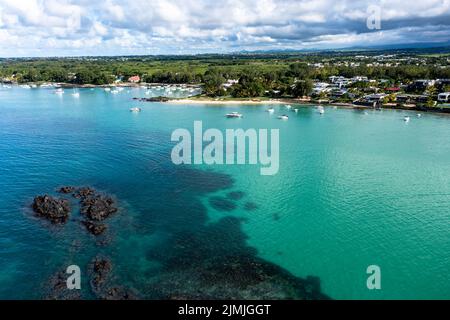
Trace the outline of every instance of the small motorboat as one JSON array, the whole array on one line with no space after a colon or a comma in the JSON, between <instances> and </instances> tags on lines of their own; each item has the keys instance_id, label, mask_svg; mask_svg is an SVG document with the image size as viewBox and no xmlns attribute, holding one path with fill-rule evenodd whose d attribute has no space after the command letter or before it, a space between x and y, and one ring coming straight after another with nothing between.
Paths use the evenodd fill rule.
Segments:
<instances>
[{"instance_id":1,"label":"small motorboat","mask_svg":"<svg viewBox=\"0 0 450 320\"><path fill-rule=\"evenodd\" d=\"M417 114L418 119L419 118L422 117L422 114L418 113L420 114Z\"/></svg>"},{"instance_id":2,"label":"small motorboat","mask_svg":"<svg viewBox=\"0 0 450 320\"><path fill-rule=\"evenodd\" d=\"M79 98L80 97L80 93L79 92L76 92L72 93L72 96L75 98Z\"/></svg>"},{"instance_id":3,"label":"small motorboat","mask_svg":"<svg viewBox=\"0 0 450 320\"><path fill-rule=\"evenodd\" d=\"M226 114L226 117L229 118L242 118L243 116L243 115L237 112L234 112Z\"/></svg>"},{"instance_id":4,"label":"small motorboat","mask_svg":"<svg viewBox=\"0 0 450 320\"><path fill-rule=\"evenodd\" d=\"M270 109L265 110L270 113L274 113L275 111L275 109L273 108L268 108Z\"/></svg>"},{"instance_id":5,"label":"small motorboat","mask_svg":"<svg viewBox=\"0 0 450 320\"><path fill-rule=\"evenodd\" d=\"M289 110L292 108L292 107L293 106L289 105L284 106Z\"/></svg>"},{"instance_id":6,"label":"small motorboat","mask_svg":"<svg viewBox=\"0 0 450 320\"><path fill-rule=\"evenodd\" d=\"M109 87L105 88L104 89L105 92L110 92L111 90L111 88L107 88Z\"/></svg>"},{"instance_id":7,"label":"small motorboat","mask_svg":"<svg viewBox=\"0 0 450 320\"><path fill-rule=\"evenodd\" d=\"M318 109L319 114L323 115L325 112L324 107L322 106L318 106L317 110Z\"/></svg>"},{"instance_id":8,"label":"small motorboat","mask_svg":"<svg viewBox=\"0 0 450 320\"><path fill-rule=\"evenodd\" d=\"M283 120L289 120L289 117L286 115L282 115L278 117L278 119Z\"/></svg>"},{"instance_id":9,"label":"small motorboat","mask_svg":"<svg viewBox=\"0 0 450 320\"><path fill-rule=\"evenodd\" d=\"M295 111L293 112L298 113L299 111L299 109L297 108L293 110Z\"/></svg>"},{"instance_id":10,"label":"small motorboat","mask_svg":"<svg viewBox=\"0 0 450 320\"><path fill-rule=\"evenodd\" d=\"M410 117L409 116L405 116L404 119L405 122L410 122Z\"/></svg>"},{"instance_id":11,"label":"small motorboat","mask_svg":"<svg viewBox=\"0 0 450 320\"><path fill-rule=\"evenodd\" d=\"M65 91L61 88L57 88L54 92L55 94L62 95L64 92Z\"/></svg>"},{"instance_id":12,"label":"small motorboat","mask_svg":"<svg viewBox=\"0 0 450 320\"><path fill-rule=\"evenodd\" d=\"M132 112L137 113L142 111L142 109L138 107L132 107L134 108L130 108L130 112Z\"/></svg>"}]
</instances>

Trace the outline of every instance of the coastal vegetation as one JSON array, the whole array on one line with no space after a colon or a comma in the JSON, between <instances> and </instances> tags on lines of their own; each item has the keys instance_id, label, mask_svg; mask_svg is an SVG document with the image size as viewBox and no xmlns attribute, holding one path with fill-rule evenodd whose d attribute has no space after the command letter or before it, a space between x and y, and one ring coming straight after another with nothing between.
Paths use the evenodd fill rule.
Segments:
<instances>
[{"instance_id":1,"label":"coastal vegetation","mask_svg":"<svg viewBox=\"0 0 450 320\"><path fill-rule=\"evenodd\" d=\"M368 94L387 93L380 99L387 103L396 101L393 95L399 93L421 95L427 95L427 105L433 105L439 93L449 91L450 81L432 82L424 85L415 81L422 79L450 79L450 65L448 56L449 48L439 49L406 50L382 51L346 51L238 54L222 55L102 57L55 58L0 59L0 79L5 82L30 83L56 82L77 85L112 85L130 82L133 77L139 79L133 83L189 84L202 85L205 97L234 98L291 98L312 97L319 100L331 100L339 102L351 102ZM351 80L344 83L329 80L334 77ZM316 87L321 83L332 84L325 90Z\"/></svg>"}]
</instances>

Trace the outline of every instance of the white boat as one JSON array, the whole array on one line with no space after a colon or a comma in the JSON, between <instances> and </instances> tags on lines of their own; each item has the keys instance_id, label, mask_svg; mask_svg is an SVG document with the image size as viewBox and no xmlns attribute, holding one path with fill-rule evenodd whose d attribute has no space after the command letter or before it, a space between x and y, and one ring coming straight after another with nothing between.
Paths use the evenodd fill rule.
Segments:
<instances>
[{"instance_id":1,"label":"white boat","mask_svg":"<svg viewBox=\"0 0 450 320\"><path fill-rule=\"evenodd\" d=\"M275 111L275 109L273 108L268 108L270 109L265 110L270 113L274 113Z\"/></svg>"},{"instance_id":2,"label":"white boat","mask_svg":"<svg viewBox=\"0 0 450 320\"><path fill-rule=\"evenodd\" d=\"M226 117L229 118L242 118L243 116L243 115L237 112L234 112L226 114Z\"/></svg>"},{"instance_id":3,"label":"white boat","mask_svg":"<svg viewBox=\"0 0 450 320\"><path fill-rule=\"evenodd\" d=\"M60 95L64 94L64 90L62 88L58 88L53 92L56 94Z\"/></svg>"},{"instance_id":4,"label":"white boat","mask_svg":"<svg viewBox=\"0 0 450 320\"><path fill-rule=\"evenodd\" d=\"M405 116L404 119L405 122L410 122L410 117L409 116Z\"/></svg>"},{"instance_id":5,"label":"white boat","mask_svg":"<svg viewBox=\"0 0 450 320\"><path fill-rule=\"evenodd\" d=\"M318 109L319 114L323 115L325 112L324 108L321 106L319 106Z\"/></svg>"},{"instance_id":6,"label":"white boat","mask_svg":"<svg viewBox=\"0 0 450 320\"><path fill-rule=\"evenodd\" d=\"M289 111L292 107L291 105L286 105L286 107Z\"/></svg>"},{"instance_id":7,"label":"white boat","mask_svg":"<svg viewBox=\"0 0 450 320\"><path fill-rule=\"evenodd\" d=\"M278 119L283 120L287 120L290 118L286 115L282 115L278 117Z\"/></svg>"},{"instance_id":8,"label":"white boat","mask_svg":"<svg viewBox=\"0 0 450 320\"><path fill-rule=\"evenodd\" d=\"M112 90L111 89L111 93L113 94L117 94L120 92L116 89Z\"/></svg>"},{"instance_id":9,"label":"white boat","mask_svg":"<svg viewBox=\"0 0 450 320\"><path fill-rule=\"evenodd\" d=\"M79 98L80 97L80 93L79 92L76 92L72 93L72 96L75 98Z\"/></svg>"},{"instance_id":10,"label":"white boat","mask_svg":"<svg viewBox=\"0 0 450 320\"><path fill-rule=\"evenodd\" d=\"M110 92L111 90L111 88L104 88L105 93L106 92Z\"/></svg>"},{"instance_id":11,"label":"white boat","mask_svg":"<svg viewBox=\"0 0 450 320\"><path fill-rule=\"evenodd\" d=\"M142 109L138 107L132 107L134 108L130 108L130 112L135 112L135 113L143 111L142 110Z\"/></svg>"},{"instance_id":12,"label":"white boat","mask_svg":"<svg viewBox=\"0 0 450 320\"><path fill-rule=\"evenodd\" d=\"M297 113L299 112L299 109L295 108L297 109L294 109L294 112Z\"/></svg>"},{"instance_id":13,"label":"white boat","mask_svg":"<svg viewBox=\"0 0 450 320\"><path fill-rule=\"evenodd\" d=\"M31 86L26 84L24 85L20 85L21 88L26 89L30 89L31 87Z\"/></svg>"},{"instance_id":14,"label":"white boat","mask_svg":"<svg viewBox=\"0 0 450 320\"><path fill-rule=\"evenodd\" d=\"M418 119L419 118L423 115L419 113L420 114L417 114Z\"/></svg>"}]
</instances>

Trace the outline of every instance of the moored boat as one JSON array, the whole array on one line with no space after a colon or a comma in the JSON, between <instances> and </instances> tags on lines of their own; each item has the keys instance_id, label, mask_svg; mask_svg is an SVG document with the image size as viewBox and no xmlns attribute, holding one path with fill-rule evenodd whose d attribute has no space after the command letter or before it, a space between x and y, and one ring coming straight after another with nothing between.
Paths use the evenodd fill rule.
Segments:
<instances>
[{"instance_id":1,"label":"moored boat","mask_svg":"<svg viewBox=\"0 0 450 320\"><path fill-rule=\"evenodd\" d=\"M319 106L318 109L319 114L323 115L325 112L324 107L323 106Z\"/></svg>"},{"instance_id":2,"label":"moored boat","mask_svg":"<svg viewBox=\"0 0 450 320\"><path fill-rule=\"evenodd\" d=\"M237 112L233 112L226 114L226 117L229 118L242 118L243 116L243 115Z\"/></svg>"}]
</instances>

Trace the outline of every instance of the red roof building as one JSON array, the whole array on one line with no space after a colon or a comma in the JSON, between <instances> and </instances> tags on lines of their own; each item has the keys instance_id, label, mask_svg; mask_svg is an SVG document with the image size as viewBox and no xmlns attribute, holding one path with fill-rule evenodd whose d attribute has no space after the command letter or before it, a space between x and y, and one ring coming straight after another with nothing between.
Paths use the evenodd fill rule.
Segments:
<instances>
[{"instance_id":1,"label":"red roof building","mask_svg":"<svg viewBox=\"0 0 450 320\"><path fill-rule=\"evenodd\" d=\"M136 83L140 82L140 77L136 75L137 76L133 76L128 79L129 82Z\"/></svg>"},{"instance_id":2,"label":"red roof building","mask_svg":"<svg viewBox=\"0 0 450 320\"><path fill-rule=\"evenodd\" d=\"M385 91L390 92L396 92L400 91L400 88L398 87L388 87L390 88L386 88Z\"/></svg>"}]
</instances>

